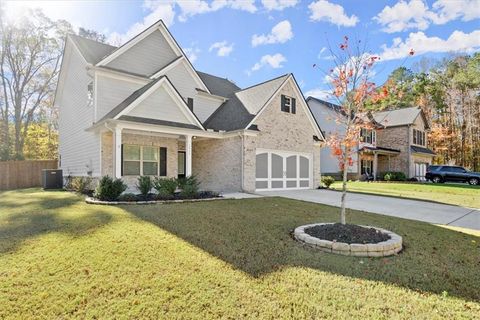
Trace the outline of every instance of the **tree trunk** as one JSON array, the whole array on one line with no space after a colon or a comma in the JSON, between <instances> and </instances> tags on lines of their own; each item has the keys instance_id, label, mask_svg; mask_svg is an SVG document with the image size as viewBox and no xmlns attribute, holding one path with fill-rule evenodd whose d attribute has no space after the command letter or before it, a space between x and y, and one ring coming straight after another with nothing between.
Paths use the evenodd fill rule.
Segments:
<instances>
[{"instance_id":1,"label":"tree trunk","mask_svg":"<svg viewBox=\"0 0 480 320\"><path fill-rule=\"evenodd\" d=\"M343 166L342 186L341 205L341 211L340 218L341 224L345 225L346 223L346 199L347 191L346 186L347 188L348 167L349 163L348 162L348 157L349 151L347 147L346 146L344 151Z\"/></svg>"}]
</instances>

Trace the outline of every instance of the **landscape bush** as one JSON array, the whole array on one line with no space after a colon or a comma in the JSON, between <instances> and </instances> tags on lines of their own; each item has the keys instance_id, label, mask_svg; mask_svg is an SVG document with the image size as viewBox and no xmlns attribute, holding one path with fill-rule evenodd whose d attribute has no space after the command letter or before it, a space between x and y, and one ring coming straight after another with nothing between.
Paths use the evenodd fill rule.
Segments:
<instances>
[{"instance_id":1,"label":"landscape bush","mask_svg":"<svg viewBox=\"0 0 480 320\"><path fill-rule=\"evenodd\" d=\"M395 172L391 171L393 172L386 172L383 177L383 180L388 181L406 181L407 177L406 176L403 172Z\"/></svg>"},{"instance_id":2,"label":"landscape bush","mask_svg":"<svg viewBox=\"0 0 480 320\"><path fill-rule=\"evenodd\" d=\"M152 180L150 176L139 176L137 180L136 186L140 193L143 198L147 198L153 186Z\"/></svg>"},{"instance_id":3,"label":"landscape bush","mask_svg":"<svg viewBox=\"0 0 480 320\"><path fill-rule=\"evenodd\" d=\"M329 188L335 181L335 179L331 176L322 176L321 181L323 185L327 188Z\"/></svg>"},{"instance_id":4,"label":"landscape bush","mask_svg":"<svg viewBox=\"0 0 480 320\"><path fill-rule=\"evenodd\" d=\"M118 201L137 201L139 200L137 195L133 193L123 193L125 194L121 194L118 198Z\"/></svg>"},{"instance_id":5,"label":"landscape bush","mask_svg":"<svg viewBox=\"0 0 480 320\"><path fill-rule=\"evenodd\" d=\"M92 178L89 176L82 177L84 176L80 177L71 177L68 187L69 189L82 194L86 194L92 191Z\"/></svg>"},{"instance_id":6,"label":"landscape bush","mask_svg":"<svg viewBox=\"0 0 480 320\"><path fill-rule=\"evenodd\" d=\"M178 185L178 180L174 178L163 178L157 177L153 182L153 188L157 191L159 198L164 199L169 199L174 198L176 189Z\"/></svg>"},{"instance_id":7,"label":"landscape bush","mask_svg":"<svg viewBox=\"0 0 480 320\"><path fill-rule=\"evenodd\" d=\"M121 194L127 189L127 185L120 179L113 179L109 176L105 176L100 179L98 186L95 188L94 197L100 200L105 201L116 201Z\"/></svg>"},{"instance_id":8,"label":"landscape bush","mask_svg":"<svg viewBox=\"0 0 480 320\"><path fill-rule=\"evenodd\" d=\"M193 175L188 177L178 179L178 185L181 190L180 195L182 198L191 199L189 198L194 198L198 195L199 189L199 184L200 184L197 178Z\"/></svg>"}]
</instances>

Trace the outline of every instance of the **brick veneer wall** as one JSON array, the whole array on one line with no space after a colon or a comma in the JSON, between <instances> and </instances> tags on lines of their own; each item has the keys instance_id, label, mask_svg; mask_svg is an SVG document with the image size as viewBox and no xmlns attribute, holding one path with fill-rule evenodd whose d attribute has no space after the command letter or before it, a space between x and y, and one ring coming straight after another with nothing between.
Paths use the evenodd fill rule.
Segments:
<instances>
[{"instance_id":1,"label":"brick veneer wall","mask_svg":"<svg viewBox=\"0 0 480 320\"><path fill-rule=\"evenodd\" d=\"M244 143L244 190L252 193L255 189L255 173L256 149L259 148L288 151L293 152L301 152L310 154L313 161L313 187L317 187L320 182L320 146L314 145L313 136L315 132L304 110L300 105L300 99L304 98L296 96L293 85L289 82L284 87L281 92L272 100L255 123L260 131L256 137L246 136ZM297 103L296 114L287 113L280 110L281 104L281 94L297 98Z\"/></svg>"}]
</instances>

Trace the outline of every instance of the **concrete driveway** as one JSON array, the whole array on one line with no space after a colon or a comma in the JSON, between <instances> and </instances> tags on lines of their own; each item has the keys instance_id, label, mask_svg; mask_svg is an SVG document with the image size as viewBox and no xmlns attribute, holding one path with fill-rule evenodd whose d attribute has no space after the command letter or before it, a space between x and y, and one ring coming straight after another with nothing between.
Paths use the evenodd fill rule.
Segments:
<instances>
[{"instance_id":1,"label":"concrete driveway","mask_svg":"<svg viewBox=\"0 0 480 320\"><path fill-rule=\"evenodd\" d=\"M441 224L462 227L471 229L480 230L480 209L468 208L422 201L379 196L354 193L347 193L347 208L398 217L428 222L436 224ZM259 192L258 194L265 196L277 196L335 206L340 206L341 192L326 190L290 190L286 191L271 191Z\"/></svg>"}]
</instances>

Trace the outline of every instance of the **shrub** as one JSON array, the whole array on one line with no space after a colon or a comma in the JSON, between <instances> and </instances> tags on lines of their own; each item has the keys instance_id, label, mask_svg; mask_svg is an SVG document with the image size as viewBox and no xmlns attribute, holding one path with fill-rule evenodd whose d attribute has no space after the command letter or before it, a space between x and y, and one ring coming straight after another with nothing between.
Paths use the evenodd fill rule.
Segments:
<instances>
[{"instance_id":1,"label":"shrub","mask_svg":"<svg viewBox=\"0 0 480 320\"><path fill-rule=\"evenodd\" d=\"M383 177L384 180L387 181L405 181L406 179L406 175L402 172L386 172Z\"/></svg>"},{"instance_id":2,"label":"shrub","mask_svg":"<svg viewBox=\"0 0 480 320\"><path fill-rule=\"evenodd\" d=\"M100 179L98 186L95 188L94 197L100 200L105 201L113 201L117 200L120 195L127 189L127 185L120 179L113 179L109 176L105 176Z\"/></svg>"},{"instance_id":3,"label":"shrub","mask_svg":"<svg viewBox=\"0 0 480 320\"><path fill-rule=\"evenodd\" d=\"M327 188L329 188L335 181L335 179L331 176L322 176L321 181L323 185Z\"/></svg>"},{"instance_id":4,"label":"shrub","mask_svg":"<svg viewBox=\"0 0 480 320\"><path fill-rule=\"evenodd\" d=\"M126 194L122 194L118 197L118 201L138 201L138 196L132 193L124 193Z\"/></svg>"},{"instance_id":5,"label":"shrub","mask_svg":"<svg viewBox=\"0 0 480 320\"><path fill-rule=\"evenodd\" d=\"M199 184L200 184L196 177L194 175L184 178L178 179L178 185L181 190L180 195L184 198L195 198L198 194L199 188Z\"/></svg>"},{"instance_id":6,"label":"shrub","mask_svg":"<svg viewBox=\"0 0 480 320\"><path fill-rule=\"evenodd\" d=\"M90 192L92 190L91 186L92 182L92 178L88 176L84 177L71 177L70 181L69 182L69 189L82 194L86 194Z\"/></svg>"},{"instance_id":7,"label":"shrub","mask_svg":"<svg viewBox=\"0 0 480 320\"><path fill-rule=\"evenodd\" d=\"M150 192L153 186L151 177L149 176L140 176L138 178L136 186L140 193L144 198L146 198Z\"/></svg>"},{"instance_id":8,"label":"shrub","mask_svg":"<svg viewBox=\"0 0 480 320\"><path fill-rule=\"evenodd\" d=\"M153 186L157 191L160 198L165 199L173 198L175 194L176 189L178 185L178 183L177 179L173 178L156 178L153 182Z\"/></svg>"}]
</instances>

